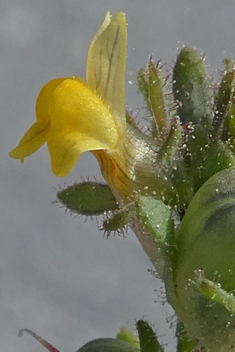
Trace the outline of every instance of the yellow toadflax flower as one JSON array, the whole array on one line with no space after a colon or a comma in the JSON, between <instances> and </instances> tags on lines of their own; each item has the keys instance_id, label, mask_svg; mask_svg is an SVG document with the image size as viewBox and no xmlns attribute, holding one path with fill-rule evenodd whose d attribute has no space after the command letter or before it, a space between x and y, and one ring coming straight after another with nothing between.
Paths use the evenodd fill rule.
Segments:
<instances>
[{"instance_id":1,"label":"yellow toadflax flower","mask_svg":"<svg viewBox=\"0 0 235 352\"><path fill-rule=\"evenodd\" d=\"M51 81L42 88L36 103L36 121L22 138L18 146L10 152L10 156L23 162L24 158L32 154L46 142L51 158L52 171L59 177L64 177L72 170L81 154L86 151L92 151L98 160L104 177L118 200L125 199L137 191L147 192L147 188L161 192L164 181L164 176L156 172L156 144L147 137L126 123L125 110L125 81L127 34L126 21L124 13L119 12L111 20L111 14L107 12L105 19L92 41L88 53L86 82L79 77L59 78Z\"/></svg>"}]
</instances>

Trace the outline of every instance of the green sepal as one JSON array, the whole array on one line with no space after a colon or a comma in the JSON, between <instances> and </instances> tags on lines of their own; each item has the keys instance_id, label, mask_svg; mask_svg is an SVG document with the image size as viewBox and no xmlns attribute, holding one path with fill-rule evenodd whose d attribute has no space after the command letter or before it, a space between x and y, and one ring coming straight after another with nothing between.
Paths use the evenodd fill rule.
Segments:
<instances>
[{"instance_id":1,"label":"green sepal","mask_svg":"<svg viewBox=\"0 0 235 352\"><path fill-rule=\"evenodd\" d=\"M135 129L139 131L140 132L141 132L140 127L139 129L138 125L134 119L128 111L126 109L125 117L126 115L126 122Z\"/></svg>"},{"instance_id":2,"label":"green sepal","mask_svg":"<svg viewBox=\"0 0 235 352\"><path fill-rule=\"evenodd\" d=\"M139 352L139 349L134 346L128 342L117 339L109 338L98 338L100 339L93 340L87 343L78 350L77 352Z\"/></svg>"},{"instance_id":3,"label":"green sepal","mask_svg":"<svg viewBox=\"0 0 235 352\"><path fill-rule=\"evenodd\" d=\"M162 245L164 247L171 246L174 240L174 221L172 217L172 211L170 207L164 204L161 200L150 197L140 196L136 204L137 214L148 233L150 233L158 245Z\"/></svg>"},{"instance_id":4,"label":"green sepal","mask_svg":"<svg viewBox=\"0 0 235 352\"><path fill-rule=\"evenodd\" d=\"M139 340L137 336L130 330L126 328L122 327L121 327L116 337L118 339L126 342L130 344L139 349L140 349Z\"/></svg>"},{"instance_id":5,"label":"green sepal","mask_svg":"<svg viewBox=\"0 0 235 352\"><path fill-rule=\"evenodd\" d=\"M172 281L171 258L173 255L175 250L174 235L174 222L171 207L166 205L160 200L152 197L144 196L140 196L136 201L136 219L133 218L131 225L144 250L145 250L157 272L159 278L169 281L169 285Z\"/></svg>"},{"instance_id":6,"label":"green sepal","mask_svg":"<svg viewBox=\"0 0 235 352\"><path fill-rule=\"evenodd\" d=\"M109 210L116 210L118 207L117 202L115 198L108 185L103 184L94 182L82 182L80 183L76 183L69 187L61 190L57 193L57 197L60 202L68 209L72 212L83 215L90 216L95 215L99 215Z\"/></svg>"},{"instance_id":7,"label":"green sepal","mask_svg":"<svg viewBox=\"0 0 235 352\"><path fill-rule=\"evenodd\" d=\"M197 191L204 182L205 178L206 178L204 174L202 178L202 172L211 174L211 170L204 170L203 164L208 154L208 150L210 147L211 142L209 137L205 129L200 126L196 125L197 126L191 126L187 138L188 138L187 143L187 147L186 162L190 171L191 176L194 190L194 194L196 190Z\"/></svg>"},{"instance_id":8,"label":"green sepal","mask_svg":"<svg viewBox=\"0 0 235 352\"><path fill-rule=\"evenodd\" d=\"M131 218L132 214L131 209L131 205L130 207L126 206L128 207L121 208L113 212L111 212L108 214L107 215L107 219L103 222L102 229L103 230L108 234L111 232L123 232L123 230L125 227L129 222Z\"/></svg>"},{"instance_id":9,"label":"green sepal","mask_svg":"<svg viewBox=\"0 0 235 352\"><path fill-rule=\"evenodd\" d=\"M175 194L175 204L178 208L187 206L189 200L193 194L193 190L192 183L188 169L184 159L183 146L182 148L184 136L183 132L183 128L180 124L178 119L174 118L171 122L168 132L158 152L157 156L157 160L161 168L165 170L166 177L171 181Z\"/></svg>"},{"instance_id":10,"label":"green sepal","mask_svg":"<svg viewBox=\"0 0 235 352\"><path fill-rule=\"evenodd\" d=\"M160 134L167 127L168 123L167 124L168 116L168 107L166 101L166 93L164 89L165 82L161 75L161 70L158 64L154 65L151 59L148 66L148 81L149 99L152 113L153 117L153 131L156 129L155 136L153 132L153 137L157 137L157 130Z\"/></svg>"},{"instance_id":11,"label":"green sepal","mask_svg":"<svg viewBox=\"0 0 235 352\"><path fill-rule=\"evenodd\" d=\"M201 295L205 297L213 303L219 304L225 307L225 309L229 311L231 314L235 314L235 299L233 293L230 292L230 293L225 290L222 289L220 283L218 282L214 282L203 277L203 275L198 275L198 276L195 281L195 286L200 294Z\"/></svg>"},{"instance_id":12,"label":"green sepal","mask_svg":"<svg viewBox=\"0 0 235 352\"><path fill-rule=\"evenodd\" d=\"M192 177L194 189L195 192L211 177L215 174L220 171L231 167L235 165L235 159L233 154L231 150L227 144L219 140L218 141L211 139L203 128L199 126L193 126L191 132L189 133L187 146L188 148L188 154L190 157L189 166Z\"/></svg>"},{"instance_id":13,"label":"green sepal","mask_svg":"<svg viewBox=\"0 0 235 352\"><path fill-rule=\"evenodd\" d=\"M148 65L145 69L141 69L138 74L138 83L139 89L143 96L146 103L147 110L149 111L152 119L152 136L156 138L162 132L167 128L170 115L170 97L168 93L165 88L166 83L166 79L161 76L161 69L158 64L160 63L154 64L151 59Z\"/></svg>"},{"instance_id":14,"label":"green sepal","mask_svg":"<svg viewBox=\"0 0 235 352\"><path fill-rule=\"evenodd\" d=\"M187 47L184 47L179 54L176 61L173 71L173 90L174 98L178 103L178 113L183 124L193 123L194 124L198 124L207 129L211 128L213 112L213 92L210 86L211 83L204 63L204 58L199 55L195 50Z\"/></svg>"},{"instance_id":15,"label":"green sepal","mask_svg":"<svg viewBox=\"0 0 235 352\"><path fill-rule=\"evenodd\" d=\"M234 344L235 305L234 294L223 289L222 289L219 282L214 282L205 278L203 273L200 269L196 274L196 276L193 285L194 296L196 300L195 308L200 311L196 318L197 322L200 326L202 338L200 339L200 346L202 346L209 351L230 351L230 350Z\"/></svg>"},{"instance_id":16,"label":"green sepal","mask_svg":"<svg viewBox=\"0 0 235 352\"><path fill-rule=\"evenodd\" d=\"M165 204L160 200L150 197L141 196L136 203L136 211L139 219L144 228L142 236L140 240L144 248L146 243L147 248L150 246L149 250L150 258L158 273L160 278L171 282L171 270L169 269L171 266L171 260L174 255L175 247L175 241L174 222L171 208Z\"/></svg>"},{"instance_id":17,"label":"green sepal","mask_svg":"<svg viewBox=\"0 0 235 352\"><path fill-rule=\"evenodd\" d=\"M225 140L235 156L235 105L233 105L230 110L229 114L226 119L223 131L222 139Z\"/></svg>"},{"instance_id":18,"label":"green sepal","mask_svg":"<svg viewBox=\"0 0 235 352\"><path fill-rule=\"evenodd\" d=\"M227 145L220 141L215 144L213 143L209 145L209 149L207 147L204 159L201 164L199 172L195 175L194 180L194 188L196 192L202 184L215 174L220 171L235 166L235 159L233 153Z\"/></svg>"},{"instance_id":19,"label":"green sepal","mask_svg":"<svg viewBox=\"0 0 235 352\"><path fill-rule=\"evenodd\" d=\"M191 352L195 351L196 346L198 343L199 342L195 339L193 339L189 338L187 332L185 331L184 324L181 322L177 322L176 334L177 338L177 352Z\"/></svg>"},{"instance_id":20,"label":"green sepal","mask_svg":"<svg viewBox=\"0 0 235 352\"><path fill-rule=\"evenodd\" d=\"M232 61L226 60L226 66L220 85L218 90L218 94L216 103L215 114L213 121L213 126L212 133L214 138L219 138L222 134L225 135L226 131L223 131L228 129L227 118L230 113L230 111L234 104L234 99L235 77L235 69ZM228 130L227 133L228 135Z\"/></svg>"},{"instance_id":21,"label":"green sepal","mask_svg":"<svg viewBox=\"0 0 235 352\"><path fill-rule=\"evenodd\" d=\"M158 341L156 335L153 330L150 326L146 321L139 320L136 325L138 331L140 344L140 351L143 352L164 352L163 348Z\"/></svg>"},{"instance_id":22,"label":"green sepal","mask_svg":"<svg viewBox=\"0 0 235 352\"><path fill-rule=\"evenodd\" d=\"M177 160L177 156L182 139L183 133L183 129L178 120L179 119L173 119L169 128L169 130L157 154L157 158L158 162L168 168L175 164L176 158Z\"/></svg>"},{"instance_id":23,"label":"green sepal","mask_svg":"<svg viewBox=\"0 0 235 352\"><path fill-rule=\"evenodd\" d=\"M143 97L146 104L146 108L152 117L152 111L149 98L149 84L148 75L148 71L147 67L139 70L137 77L137 81L139 90Z\"/></svg>"},{"instance_id":24,"label":"green sepal","mask_svg":"<svg viewBox=\"0 0 235 352\"><path fill-rule=\"evenodd\" d=\"M233 105L230 110L229 114L225 122L222 138L226 140L230 140L230 147L231 145L234 152L235 148L234 142L235 138L235 105Z\"/></svg>"}]
</instances>

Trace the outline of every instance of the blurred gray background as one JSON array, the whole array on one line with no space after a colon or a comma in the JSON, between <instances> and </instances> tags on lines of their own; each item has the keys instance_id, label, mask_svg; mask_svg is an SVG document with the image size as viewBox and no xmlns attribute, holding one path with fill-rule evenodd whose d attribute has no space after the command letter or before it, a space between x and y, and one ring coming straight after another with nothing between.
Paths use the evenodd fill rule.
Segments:
<instances>
[{"instance_id":1,"label":"blurred gray background","mask_svg":"<svg viewBox=\"0 0 235 352\"><path fill-rule=\"evenodd\" d=\"M152 266L134 235L129 231L126 238L116 236L105 239L96 222L72 217L52 201L56 199L55 188L81 180L82 175L101 179L98 164L90 153L84 154L70 175L64 179L58 179L51 173L49 156L45 146L22 164L9 158L7 153L17 144L24 133L35 120L34 104L41 87L51 79L73 75L85 76L86 60L89 43L102 22L107 9L113 14L118 10L126 13L128 23L127 100L128 108L143 115L141 96L137 94L136 75L139 69L147 63L150 54L154 54L155 62L159 59L170 64L168 68L172 67L179 48L184 44L197 47L206 53L211 75L217 76L222 67L221 61L226 57L235 57L235 0L118 0L0 0L0 54L1 146L0 154L1 162L1 191L0 280L0 345L3 352L33 352L45 350L29 336L18 338L18 329L25 327L30 328L53 344L61 351L75 351L90 339L108 336L113 338L121 325L134 329L136 319L146 318L152 323L167 351L174 351L174 321L173 312L165 302L162 283L155 279L148 271Z\"/></svg>"}]
</instances>

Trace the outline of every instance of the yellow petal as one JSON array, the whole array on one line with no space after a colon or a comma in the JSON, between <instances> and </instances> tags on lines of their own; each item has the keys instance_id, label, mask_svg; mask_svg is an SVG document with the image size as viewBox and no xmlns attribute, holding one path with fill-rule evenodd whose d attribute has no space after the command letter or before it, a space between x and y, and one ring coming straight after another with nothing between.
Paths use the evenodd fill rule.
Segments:
<instances>
[{"instance_id":1,"label":"yellow petal","mask_svg":"<svg viewBox=\"0 0 235 352\"><path fill-rule=\"evenodd\" d=\"M36 104L36 113L37 121L43 123L48 123L50 119L49 120L48 109L48 105L53 92L55 89L65 78L59 78L51 81L46 84L41 90L38 96Z\"/></svg>"},{"instance_id":2,"label":"yellow petal","mask_svg":"<svg viewBox=\"0 0 235 352\"><path fill-rule=\"evenodd\" d=\"M87 63L87 80L88 84L104 101L114 115L118 128L122 131L125 125L125 82L126 60L127 34L125 14L119 11L113 18L108 25L108 14L107 14L104 22L92 41L89 49Z\"/></svg>"},{"instance_id":3,"label":"yellow petal","mask_svg":"<svg viewBox=\"0 0 235 352\"><path fill-rule=\"evenodd\" d=\"M92 139L81 134L77 133L76 134L72 133L63 134L58 131L51 132L47 142L49 151L51 158L51 167L56 176L63 177L70 173L72 169L75 165L78 159L83 152L90 150L105 149L107 146L98 141Z\"/></svg>"},{"instance_id":4,"label":"yellow petal","mask_svg":"<svg viewBox=\"0 0 235 352\"><path fill-rule=\"evenodd\" d=\"M111 16L110 11L107 11L105 18L102 24L93 38L90 44L90 47L93 46L93 45L97 39L106 28L109 24L111 21Z\"/></svg>"},{"instance_id":5,"label":"yellow petal","mask_svg":"<svg viewBox=\"0 0 235 352\"><path fill-rule=\"evenodd\" d=\"M20 142L18 146L9 153L9 154L12 158L19 159L23 162L24 158L32 154L36 151L45 143L48 136L49 125L36 122L37 123L33 124L23 137Z\"/></svg>"},{"instance_id":6,"label":"yellow petal","mask_svg":"<svg viewBox=\"0 0 235 352\"><path fill-rule=\"evenodd\" d=\"M107 149L111 149L115 148L118 142L118 134L114 119L109 110L93 91L89 89L82 79L69 78L63 81L54 91L50 100L49 109L51 128L61 132L63 134L71 133L78 136L83 135L90 139L96 140L105 145Z\"/></svg>"},{"instance_id":7,"label":"yellow petal","mask_svg":"<svg viewBox=\"0 0 235 352\"><path fill-rule=\"evenodd\" d=\"M119 153L114 153L110 154L103 150L98 150L92 152L97 159L100 165L102 174L104 178L108 184L117 200L121 201L131 195L133 191L133 181L130 176L130 170L128 169L129 165L123 157L123 155L119 155Z\"/></svg>"}]
</instances>

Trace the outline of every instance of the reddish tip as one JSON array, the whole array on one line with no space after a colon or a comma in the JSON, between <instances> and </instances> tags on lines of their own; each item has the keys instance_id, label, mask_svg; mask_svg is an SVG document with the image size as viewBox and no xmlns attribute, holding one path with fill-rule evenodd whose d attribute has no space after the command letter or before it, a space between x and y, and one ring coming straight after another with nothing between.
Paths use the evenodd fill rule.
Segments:
<instances>
[{"instance_id":1,"label":"reddish tip","mask_svg":"<svg viewBox=\"0 0 235 352\"><path fill-rule=\"evenodd\" d=\"M28 329L21 329L19 332L19 336L22 336L24 331L25 332L29 333L32 336L38 341L46 348L51 352L59 352L59 350L58 350L46 341L30 330Z\"/></svg>"}]
</instances>

